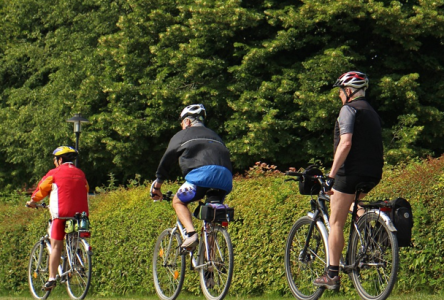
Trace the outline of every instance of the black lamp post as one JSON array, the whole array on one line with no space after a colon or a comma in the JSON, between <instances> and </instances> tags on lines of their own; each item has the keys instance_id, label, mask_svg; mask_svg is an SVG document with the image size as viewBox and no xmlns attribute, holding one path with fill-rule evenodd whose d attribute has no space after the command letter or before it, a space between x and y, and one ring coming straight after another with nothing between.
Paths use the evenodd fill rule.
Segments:
<instances>
[{"instance_id":1,"label":"black lamp post","mask_svg":"<svg viewBox=\"0 0 444 300\"><path fill-rule=\"evenodd\" d=\"M66 121L69 123L73 123L74 127L74 132L76 135L76 144L75 148L78 152L79 148L79 139L81 131L81 124L84 123L91 123L86 118L82 117L80 113L76 114L71 118ZM77 157L75 164L76 168L78 165L78 159Z\"/></svg>"}]
</instances>

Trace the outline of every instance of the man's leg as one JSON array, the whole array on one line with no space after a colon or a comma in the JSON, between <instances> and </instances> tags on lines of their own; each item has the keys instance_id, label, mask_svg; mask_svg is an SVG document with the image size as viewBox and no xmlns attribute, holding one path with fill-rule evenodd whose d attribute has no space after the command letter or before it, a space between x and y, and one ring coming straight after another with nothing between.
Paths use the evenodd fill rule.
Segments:
<instances>
[{"instance_id":1,"label":"man's leg","mask_svg":"<svg viewBox=\"0 0 444 300\"><path fill-rule=\"evenodd\" d=\"M330 203L331 215L329 220L330 224L330 233L328 241L329 243L330 265L339 266L339 262L344 245L344 236L343 231L350 207L354 200L355 194L347 194L334 190L334 192L330 199Z\"/></svg>"},{"instance_id":2,"label":"man's leg","mask_svg":"<svg viewBox=\"0 0 444 300\"><path fill-rule=\"evenodd\" d=\"M45 290L49 290L53 289L56 285L56 279L58 266L60 262L61 254L63 247L63 240L56 240L51 238L51 252L49 260L49 276L48 281L44 284L43 289Z\"/></svg>"},{"instance_id":3,"label":"man's leg","mask_svg":"<svg viewBox=\"0 0 444 300\"><path fill-rule=\"evenodd\" d=\"M51 239L51 248L52 248L50 256L49 266L50 268L49 273L49 277L52 278L56 278L58 271L58 267L60 263L62 248L63 250L63 240L57 240Z\"/></svg>"},{"instance_id":4,"label":"man's leg","mask_svg":"<svg viewBox=\"0 0 444 300\"><path fill-rule=\"evenodd\" d=\"M330 203L331 215L329 220L330 224L330 232L328 241L329 245L329 250L330 262L328 268L327 273L315 280L314 285L328 288L329 289L338 289L340 285L339 268L340 257L344 246L344 238L343 229L346 221L350 206L354 199L354 194L348 194L342 193L334 189L330 199Z\"/></svg>"},{"instance_id":5,"label":"man's leg","mask_svg":"<svg viewBox=\"0 0 444 300\"><path fill-rule=\"evenodd\" d=\"M187 232L188 237L182 243L181 247L186 248L190 250L195 247L198 243L198 236L193 226L191 213L188 208L186 203L183 202L175 195L173 199L173 206L180 221L185 228Z\"/></svg>"},{"instance_id":6,"label":"man's leg","mask_svg":"<svg viewBox=\"0 0 444 300\"><path fill-rule=\"evenodd\" d=\"M173 199L173 207L175 210L176 214L180 221L187 231L188 232L194 232L195 230L192 222L192 218L191 213L188 208L186 203L184 203L175 195Z\"/></svg>"}]
</instances>

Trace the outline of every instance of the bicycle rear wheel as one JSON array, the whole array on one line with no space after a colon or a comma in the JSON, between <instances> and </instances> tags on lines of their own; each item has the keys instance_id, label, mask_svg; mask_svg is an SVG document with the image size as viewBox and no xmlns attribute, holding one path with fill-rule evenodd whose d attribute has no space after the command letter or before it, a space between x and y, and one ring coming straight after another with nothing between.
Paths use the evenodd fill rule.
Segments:
<instances>
[{"instance_id":1,"label":"bicycle rear wheel","mask_svg":"<svg viewBox=\"0 0 444 300\"><path fill-rule=\"evenodd\" d=\"M66 280L68 295L73 299L83 299L86 297L88 290L90 286L92 265L91 256L91 252L88 245L86 241L77 237L75 233L70 237L67 236L67 241L69 249L69 253L67 255L68 262L67 266L71 268L71 272L67 277L67 282Z\"/></svg>"},{"instance_id":2,"label":"bicycle rear wheel","mask_svg":"<svg viewBox=\"0 0 444 300\"><path fill-rule=\"evenodd\" d=\"M351 265L357 264L357 267L349 273L354 285L362 299L367 300L384 300L389 296L396 282L399 262L398 249L398 244L395 234L389 230L387 225L381 217L375 213L367 213L360 218L358 222L359 234L355 230L351 238L351 246L349 260Z\"/></svg>"},{"instance_id":3,"label":"bicycle rear wheel","mask_svg":"<svg viewBox=\"0 0 444 300\"><path fill-rule=\"evenodd\" d=\"M185 255L180 255L180 246L182 243L181 235L177 232L173 233L173 229L166 229L161 233L156 242L153 257L153 275L156 292L159 297L164 300L173 300L177 298L181 290L184 281L186 264L185 259Z\"/></svg>"},{"instance_id":4,"label":"bicycle rear wheel","mask_svg":"<svg viewBox=\"0 0 444 300\"><path fill-rule=\"evenodd\" d=\"M30 290L33 297L37 299L46 299L49 295L51 291L43 291L42 288L44 284L45 284L49 277L49 251L44 240L40 240L42 241L37 242L32 249L29 262L28 271L28 278Z\"/></svg>"},{"instance_id":5,"label":"bicycle rear wheel","mask_svg":"<svg viewBox=\"0 0 444 300\"><path fill-rule=\"evenodd\" d=\"M218 225L206 224L210 227L207 235L209 248L209 258L206 250L204 238L202 236L199 247L199 254L198 265L203 267L199 269L200 277L200 282L203 293L206 298L210 300L220 300L224 298L228 292L231 283L233 272L233 249L231 239L225 227L217 226Z\"/></svg>"},{"instance_id":6,"label":"bicycle rear wheel","mask_svg":"<svg viewBox=\"0 0 444 300\"><path fill-rule=\"evenodd\" d=\"M287 280L292 293L297 298L303 300L314 300L320 298L326 288L313 286L313 281L324 274L328 261L328 250L326 246L328 243L328 236L320 231L319 226L314 226L311 237L308 241L308 245L305 255L303 251L307 238L312 219L306 216L296 221L289 233L287 240L285 252L285 268Z\"/></svg>"}]
</instances>

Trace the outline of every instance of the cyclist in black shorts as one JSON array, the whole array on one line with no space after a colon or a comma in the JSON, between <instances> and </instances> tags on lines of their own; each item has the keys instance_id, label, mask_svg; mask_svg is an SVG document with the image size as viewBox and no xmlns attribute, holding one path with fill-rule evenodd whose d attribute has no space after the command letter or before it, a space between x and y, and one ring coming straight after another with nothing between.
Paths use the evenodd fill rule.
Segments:
<instances>
[{"instance_id":1,"label":"cyclist in black shorts","mask_svg":"<svg viewBox=\"0 0 444 300\"><path fill-rule=\"evenodd\" d=\"M349 210L354 200L356 185L361 182L372 182L377 185L382 177L383 159L383 150L380 118L376 112L365 99L365 91L368 87L368 78L363 72L351 71L340 76L333 87L339 87L339 95L343 104L335 125L334 144L335 154L327 185L332 188L329 193L331 196L330 201L331 215L329 220L331 228L329 238L329 246L330 262L327 273L315 280L313 285L325 287L329 289L336 289L340 287L339 266L340 258L344 244L344 237L343 230ZM361 194L361 199L367 194Z\"/></svg>"},{"instance_id":2,"label":"cyclist in black shorts","mask_svg":"<svg viewBox=\"0 0 444 300\"><path fill-rule=\"evenodd\" d=\"M212 130L204 126L204 122L206 115L206 110L202 104L193 104L184 108L180 115L182 130L175 134L171 139L167 149L159 164L156 174L157 178L151 186L151 192L154 200L162 199L162 195L161 188L162 184L167 178L172 165L178 161L186 181L178 190L173 199L173 206L180 221L186 229L188 237L184 241L181 247L188 248L195 247L198 243L198 239L192 221L191 214L187 207L188 203L202 199L209 189L213 189L213 196L224 198L232 189L232 168L229 151L226 147L221 138Z\"/></svg>"}]
</instances>

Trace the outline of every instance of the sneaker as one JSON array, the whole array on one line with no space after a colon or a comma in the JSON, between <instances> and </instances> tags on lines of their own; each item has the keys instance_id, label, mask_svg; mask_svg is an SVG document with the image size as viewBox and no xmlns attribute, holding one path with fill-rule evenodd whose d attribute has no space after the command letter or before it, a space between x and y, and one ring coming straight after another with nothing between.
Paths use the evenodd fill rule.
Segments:
<instances>
[{"instance_id":1,"label":"sneaker","mask_svg":"<svg viewBox=\"0 0 444 300\"><path fill-rule=\"evenodd\" d=\"M340 285L340 278L339 276L335 276L332 278L329 277L327 273L323 273L325 274L314 280L313 284L316 286L320 287L324 287L330 290L334 290L339 289Z\"/></svg>"},{"instance_id":2,"label":"sneaker","mask_svg":"<svg viewBox=\"0 0 444 300\"><path fill-rule=\"evenodd\" d=\"M56 281L54 280L50 280L52 281L48 281L43 285L42 290L43 291L49 291L53 289L56 285Z\"/></svg>"},{"instance_id":3,"label":"sneaker","mask_svg":"<svg viewBox=\"0 0 444 300\"><path fill-rule=\"evenodd\" d=\"M191 237L187 237L183 242L181 246L183 248L195 248L198 244L198 236L197 234L193 234Z\"/></svg>"}]
</instances>

